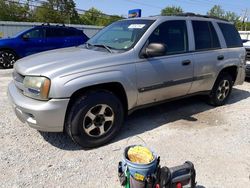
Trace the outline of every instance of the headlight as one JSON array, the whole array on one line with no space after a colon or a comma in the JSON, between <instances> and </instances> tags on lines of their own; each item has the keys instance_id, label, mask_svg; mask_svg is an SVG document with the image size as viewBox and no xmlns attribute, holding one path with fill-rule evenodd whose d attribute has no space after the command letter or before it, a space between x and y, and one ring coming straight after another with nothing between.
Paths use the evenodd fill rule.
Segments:
<instances>
[{"instance_id":1,"label":"headlight","mask_svg":"<svg viewBox=\"0 0 250 188\"><path fill-rule=\"evenodd\" d=\"M41 100L47 100L48 98L50 86L51 81L48 78L44 77L30 76L25 76L23 83L25 88L24 93L24 95L29 96L29 97Z\"/></svg>"}]
</instances>

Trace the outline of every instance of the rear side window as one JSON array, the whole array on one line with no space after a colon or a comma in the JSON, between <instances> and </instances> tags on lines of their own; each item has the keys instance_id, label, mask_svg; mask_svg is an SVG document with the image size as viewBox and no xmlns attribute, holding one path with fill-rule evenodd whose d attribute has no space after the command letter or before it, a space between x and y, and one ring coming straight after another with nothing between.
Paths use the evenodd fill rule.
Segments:
<instances>
[{"instance_id":1,"label":"rear side window","mask_svg":"<svg viewBox=\"0 0 250 188\"><path fill-rule=\"evenodd\" d=\"M75 30L71 29L64 29L65 35L65 36L70 37L76 36L77 35Z\"/></svg>"},{"instance_id":2,"label":"rear side window","mask_svg":"<svg viewBox=\"0 0 250 188\"><path fill-rule=\"evenodd\" d=\"M205 21L192 21L193 28L194 32L195 44L196 50L207 50L216 49L220 48L220 45L218 37L216 32L211 22Z\"/></svg>"},{"instance_id":3,"label":"rear side window","mask_svg":"<svg viewBox=\"0 0 250 188\"><path fill-rule=\"evenodd\" d=\"M63 29L57 28L47 28L46 31L46 37L57 37L55 38L60 37L64 37L65 35L65 33Z\"/></svg>"},{"instance_id":4,"label":"rear side window","mask_svg":"<svg viewBox=\"0 0 250 188\"><path fill-rule=\"evenodd\" d=\"M234 25L230 24L222 23L218 23L219 26L222 32L226 42L228 48L238 47L242 47L243 46L242 41L239 34Z\"/></svg>"}]
</instances>

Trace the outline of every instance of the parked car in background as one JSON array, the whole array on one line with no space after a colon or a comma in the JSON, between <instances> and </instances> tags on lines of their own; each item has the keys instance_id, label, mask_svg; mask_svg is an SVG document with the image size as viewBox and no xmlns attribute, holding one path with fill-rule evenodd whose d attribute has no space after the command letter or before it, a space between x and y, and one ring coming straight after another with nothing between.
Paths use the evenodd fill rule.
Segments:
<instances>
[{"instance_id":1,"label":"parked car in background","mask_svg":"<svg viewBox=\"0 0 250 188\"><path fill-rule=\"evenodd\" d=\"M249 78L250 78L250 41L248 40L243 40L243 44L246 49L246 77Z\"/></svg>"},{"instance_id":2,"label":"parked car in background","mask_svg":"<svg viewBox=\"0 0 250 188\"><path fill-rule=\"evenodd\" d=\"M60 26L44 25L40 25L42 26L37 26L22 32L11 38L0 39L0 65L4 68L12 68L14 63L19 59L27 56L33 54L38 53L44 51L67 47L76 46L83 44L89 39L82 31L72 27Z\"/></svg>"},{"instance_id":3,"label":"parked car in background","mask_svg":"<svg viewBox=\"0 0 250 188\"><path fill-rule=\"evenodd\" d=\"M243 44L249 42L249 40L247 39L242 39L242 42Z\"/></svg>"},{"instance_id":4,"label":"parked car in background","mask_svg":"<svg viewBox=\"0 0 250 188\"><path fill-rule=\"evenodd\" d=\"M245 77L245 59L246 53L239 34L234 25L224 20L187 14L182 16L165 16L127 19L115 22L102 30L83 45L78 47L55 50L27 57L20 60L15 64L13 74L13 81L9 84L8 93L16 113L20 120L27 123L32 127L41 131L52 132L66 132L77 143L84 147L96 147L106 143L116 136L123 124L124 117L136 109L156 104L160 102L201 94L206 95L210 104L217 106L225 104L230 95L233 85L243 84Z\"/></svg>"}]
</instances>

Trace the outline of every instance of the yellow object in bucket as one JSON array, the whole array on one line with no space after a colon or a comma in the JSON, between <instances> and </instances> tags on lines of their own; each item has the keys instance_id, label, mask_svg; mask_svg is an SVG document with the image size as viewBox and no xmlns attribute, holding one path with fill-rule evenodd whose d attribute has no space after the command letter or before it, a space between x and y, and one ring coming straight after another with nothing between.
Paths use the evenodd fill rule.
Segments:
<instances>
[{"instance_id":1,"label":"yellow object in bucket","mask_svg":"<svg viewBox=\"0 0 250 188\"><path fill-rule=\"evenodd\" d=\"M129 148L128 153L128 158L131 162L143 164L147 164L153 161L154 157L152 152L147 148L142 146L136 146Z\"/></svg>"}]
</instances>

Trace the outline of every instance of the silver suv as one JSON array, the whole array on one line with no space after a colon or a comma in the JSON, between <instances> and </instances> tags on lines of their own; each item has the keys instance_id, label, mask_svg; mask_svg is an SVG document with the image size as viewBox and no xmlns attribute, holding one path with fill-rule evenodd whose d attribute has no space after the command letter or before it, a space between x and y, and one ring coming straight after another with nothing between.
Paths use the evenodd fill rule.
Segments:
<instances>
[{"instance_id":1,"label":"silver suv","mask_svg":"<svg viewBox=\"0 0 250 188\"><path fill-rule=\"evenodd\" d=\"M27 57L18 61L15 65L13 73L14 80L9 84L8 92L16 113L20 120L27 123L32 127L41 131L52 132L60 132L64 131L77 143L84 147L96 147L108 142L116 135L123 124L124 117L136 109L172 99L200 94L207 95L210 103L215 106L223 105L229 97L233 85L243 84L245 76L245 59L246 53L239 35L233 24L226 21L217 19L193 15L182 15L184 16L152 17L121 20L110 25L102 30L82 46L50 51Z\"/></svg>"}]
</instances>

